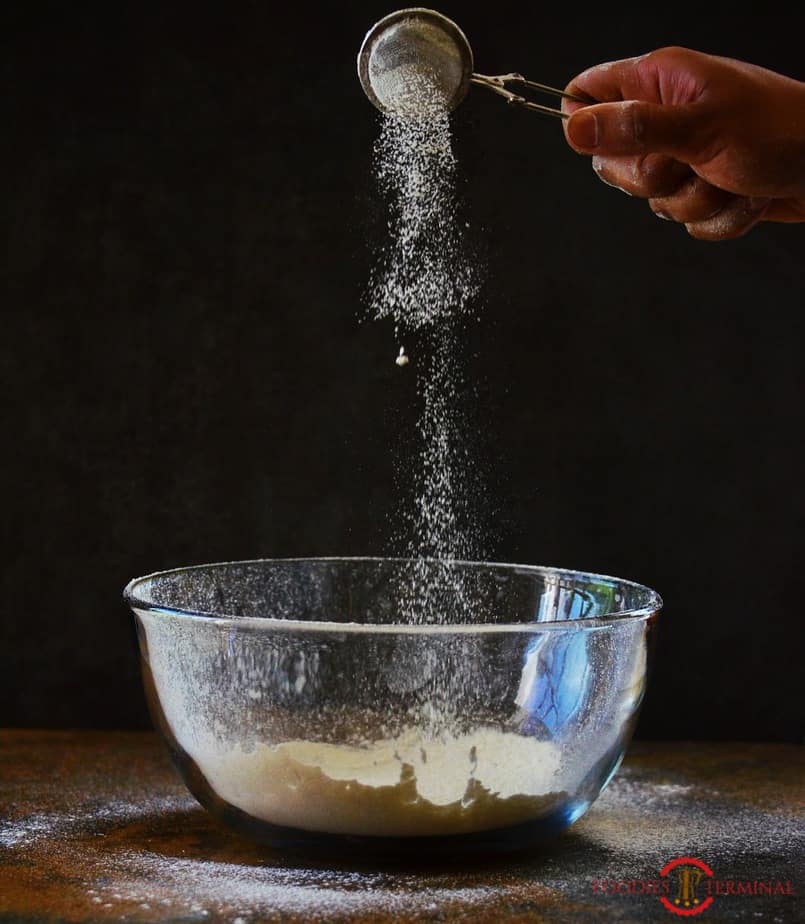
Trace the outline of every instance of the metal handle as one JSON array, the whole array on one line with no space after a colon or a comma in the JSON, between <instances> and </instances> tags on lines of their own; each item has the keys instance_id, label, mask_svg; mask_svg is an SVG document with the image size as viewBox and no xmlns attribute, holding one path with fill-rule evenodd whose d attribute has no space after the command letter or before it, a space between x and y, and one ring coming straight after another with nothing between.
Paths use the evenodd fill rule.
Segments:
<instances>
[{"instance_id":1,"label":"metal handle","mask_svg":"<svg viewBox=\"0 0 805 924\"><path fill-rule=\"evenodd\" d=\"M593 101L527 79L518 73L512 73L496 76L490 76L474 73L470 77L471 82L484 87L504 97L510 104L515 105L545 114L565 119L569 116L560 110L536 103L508 89L506 84L516 84L563 98L571 99L581 103L588 104Z\"/></svg>"}]
</instances>

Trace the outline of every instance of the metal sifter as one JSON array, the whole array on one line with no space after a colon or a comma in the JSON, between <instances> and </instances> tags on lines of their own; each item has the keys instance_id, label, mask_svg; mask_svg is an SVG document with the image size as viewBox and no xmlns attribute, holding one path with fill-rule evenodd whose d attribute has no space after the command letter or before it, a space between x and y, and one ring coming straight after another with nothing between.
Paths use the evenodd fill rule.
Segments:
<instances>
[{"instance_id":1,"label":"metal sifter","mask_svg":"<svg viewBox=\"0 0 805 924\"><path fill-rule=\"evenodd\" d=\"M511 104L552 116L567 118L560 110L536 103L513 91L510 86L525 88L586 103L591 101L530 80L517 73L494 76L487 76L474 72L473 54L466 36L454 22L438 12L424 8L410 8L391 13L375 24L366 35L358 55L358 71L361 84L370 101L382 111L403 114L410 108L410 97L405 90L413 80L425 78L437 89L451 111L465 98L471 83L483 86L503 97Z\"/></svg>"}]
</instances>

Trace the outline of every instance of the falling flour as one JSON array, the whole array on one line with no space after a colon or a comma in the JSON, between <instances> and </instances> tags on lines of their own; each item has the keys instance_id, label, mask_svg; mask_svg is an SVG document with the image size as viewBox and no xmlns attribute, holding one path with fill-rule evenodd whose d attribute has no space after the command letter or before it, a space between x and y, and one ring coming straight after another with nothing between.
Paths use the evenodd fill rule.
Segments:
<instances>
[{"instance_id":1,"label":"falling flour","mask_svg":"<svg viewBox=\"0 0 805 924\"><path fill-rule=\"evenodd\" d=\"M394 534L394 548L412 560L411 573L400 602L402 620L415 623L464 622L471 618L453 561L479 558L484 550L474 501L479 497L476 469L468 449L467 416L462 401L467 389L460 360L459 333L479 288L477 269L469 258L456 196L456 162L453 150L448 110L440 86L418 67L405 74L395 71L393 89L397 114L385 114L375 149L375 175L389 205L388 235L370 278L369 305L375 319L392 319L396 334L415 333L418 339L417 391L420 403L417 460L412 474L406 461L398 465L398 482L403 488L402 512L393 519L404 526ZM402 348L396 362L402 367L409 360ZM443 564L437 569L423 563L430 558Z\"/></svg>"},{"instance_id":2,"label":"falling flour","mask_svg":"<svg viewBox=\"0 0 805 924\"><path fill-rule=\"evenodd\" d=\"M370 836L439 836L489 830L524 822L550 813L568 795L559 786L560 754L557 745L498 727L466 728L466 689L477 689L479 673L473 662L472 640L437 651L434 646L412 666L402 645L396 649L387 674L390 691L410 693L418 712L406 730L381 740L349 743L272 739L269 721L264 740L221 740L196 716L194 677L205 672L178 670L159 619L145 621L153 678L166 719L176 739L221 800L264 822L311 831ZM416 334L419 412L417 461L413 486L406 491L405 534L396 540L410 563L398 590L399 622L420 623L472 622L473 615L456 561L477 557L481 545L477 519L471 506L474 466L468 450L463 396L466 390L457 347L461 326L478 288L475 269L467 256L462 222L458 220L455 167L447 109L436 85L415 73L406 84L406 118L385 115L375 153L376 175L389 201L389 239L376 265L369 289L373 317L393 320L397 334ZM424 702L405 684L423 676ZM400 367L409 362L402 346L395 360Z\"/></svg>"},{"instance_id":3,"label":"falling flour","mask_svg":"<svg viewBox=\"0 0 805 924\"><path fill-rule=\"evenodd\" d=\"M370 308L376 319L392 318L398 330L416 331L442 325L461 316L477 292L476 272L467 257L462 223L457 218L456 187L456 161L453 151L448 110L439 89L417 72L405 83L406 91L417 104L414 110L410 104L405 118L392 113L384 115L375 151L375 175L389 205L388 237L372 274L368 296Z\"/></svg>"},{"instance_id":4,"label":"falling flour","mask_svg":"<svg viewBox=\"0 0 805 924\"><path fill-rule=\"evenodd\" d=\"M402 76L395 74L396 112L385 116L375 151L376 176L389 204L388 238L370 280L369 303L374 318L393 320L396 335L416 334L419 443L412 498L403 519L408 534L396 540L412 563L399 589L399 619L407 623L466 622L473 619L455 562L475 557L480 547L477 523L470 506L472 462L468 452L462 398L465 389L457 347L459 330L478 288L476 271L468 258L456 201L456 172L447 107L437 84L416 68ZM567 794L556 792L561 757L555 744L496 728L457 729L463 684L478 682L469 657L455 670L442 669L415 726L395 738L354 744L291 740L221 748L218 742L182 733L182 710L165 710L177 738L220 798L251 816L273 824L312 831L369 836L438 836L488 830L524 822L550 812ZM400 651L398 674L416 677ZM410 361L402 345L395 361L402 368Z\"/></svg>"}]
</instances>

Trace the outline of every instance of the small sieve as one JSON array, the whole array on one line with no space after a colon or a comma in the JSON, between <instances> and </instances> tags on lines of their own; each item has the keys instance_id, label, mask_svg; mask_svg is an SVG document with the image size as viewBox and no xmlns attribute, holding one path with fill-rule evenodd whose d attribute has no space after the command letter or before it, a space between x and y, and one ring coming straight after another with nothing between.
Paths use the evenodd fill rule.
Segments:
<instances>
[{"instance_id":1,"label":"small sieve","mask_svg":"<svg viewBox=\"0 0 805 924\"><path fill-rule=\"evenodd\" d=\"M402 114L413 113L414 103L407 91L412 81L425 79L438 93L449 110L453 109L465 98L471 83L485 87L506 99L510 104L559 118L567 118L566 114L557 109L531 101L510 87L523 88L585 103L591 101L527 79L518 73L490 76L474 72L473 54L466 36L452 20L433 10L422 8L410 8L391 13L375 24L366 35L358 55L358 71L361 84L368 98L381 111Z\"/></svg>"}]
</instances>

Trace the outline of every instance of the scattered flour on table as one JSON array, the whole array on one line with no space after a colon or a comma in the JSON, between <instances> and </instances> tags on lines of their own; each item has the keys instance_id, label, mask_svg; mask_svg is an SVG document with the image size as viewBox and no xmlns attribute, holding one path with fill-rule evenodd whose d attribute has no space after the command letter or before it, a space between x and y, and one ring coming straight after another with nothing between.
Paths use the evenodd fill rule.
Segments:
<instances>
[{"instance_id":1,"label":"scattered flour on table","mask_svg":"<svg viewBox=\"0 0 805 924\"><path fill-rule=\"evenodd\" d=\"M156 811L170 811L185 806L186 800L170 800L128 802L121 800L111 800L92 808L91 812L85 808L81 811L33 812L22 818L0 817L0 848L25 848L54 837L69 837L82 829L89 819L100 825L107 823L118 825L122 822L133 822Z\"/></svg>"},{"instance_id":2,"label":"scattered flour on table","mask_svg":"<svg viewBox=\"0 0 805 924\"><path fill-rule=\"evenodd\" d=\"M163 855L144 850L124 852L115 861L124 873L124 881L115 885L123 901L153 908L176 908L182 896L194 895L192 904L184 903L182 920L224 920L236 924L254 921L330 921L358 915L372 921L395 921L419 913L449 911L451 906L471 907L480 910L499 902L499 891L492 885L481 884L456 888L446 884L425 884L414 876L311 868L291 868L178 858L166 859Z\"/></svg>"}]
</instances>

